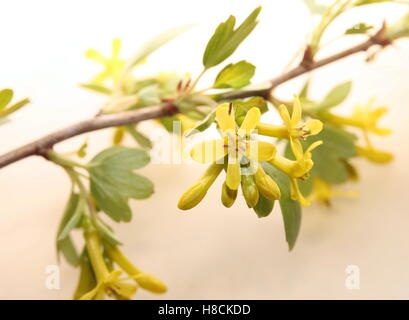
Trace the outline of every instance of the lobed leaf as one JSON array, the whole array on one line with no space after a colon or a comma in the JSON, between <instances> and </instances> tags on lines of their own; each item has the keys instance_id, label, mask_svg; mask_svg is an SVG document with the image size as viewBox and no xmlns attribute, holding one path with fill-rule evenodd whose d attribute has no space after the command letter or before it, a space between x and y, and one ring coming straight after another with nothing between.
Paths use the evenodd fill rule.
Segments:
<instances>
[{"instance_id":1,"label":"lobed leaf","mask_svg":"<svg viewBox=\"0 0 409 320\"><path fill-rule=\"evenodd\" d=\"M149 156L144 150L127 148L120 146L114 146L103 151L94 157L88 165L88 169L90 176L91 192L99 208L111 217L114 221L130 221L132 214L128 202L128 198L140 199L144 199L152 195L153 191L153 183L147 178L133 172L133 170L144 167L150 160Z\"/></svg>"}]
</instances>

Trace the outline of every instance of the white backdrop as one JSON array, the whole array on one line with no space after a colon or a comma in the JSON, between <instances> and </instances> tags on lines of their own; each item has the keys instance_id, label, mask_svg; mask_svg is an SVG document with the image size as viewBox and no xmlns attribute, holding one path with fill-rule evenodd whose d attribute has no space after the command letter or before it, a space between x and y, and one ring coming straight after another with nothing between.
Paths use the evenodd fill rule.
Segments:
<instances>
[{"instance_id":1,"label":"white backdrop","mask_svg":"<svg viewBox=\"0 0 409 320\"><path fill-rule=\"evenodd\" d=\"M178 197L200 175L203 168L196 165L152 165L142 171L155 182L156 193L151 199L132 203L135 218L131 224L117 226L116 231L125 244L124 249L139 267L162 278L169 286L169 293L158 297L169 299L196 298L265 299L270 298L409 298L409 259L407 187L409 154L407 145L409 105L409 45L403 41L382 53L373 64L365 65L363 53L317 71L312 93L318 98L334 85L349 78L355 81L352 94L342 108L348 109L355 103L364 102L375 95L380 103L392 107L383 124L393 128L393 136L375 140L378 146L391 150L397 159L388 166L376 166L360 160L362 181L346 188L360 191L358 199L336 199L331 210L315 206L304 210L302 230L294 251L288 254L280 212L276 209L267 219L259 219L240 201L230 210L225 210L219 202L220 188L216 183L200 206L188 213L181 213L176 206ZM258 27L233 56L232 60L246 59L258 66L254 81L263 81L277 75L304 41L312 22L307 10L300 0L274 1L166 1L162 0L138 1L11 1L3 0L0 24L0 88L13 87L17 97L30 97L33 103L13 117L13 123L0 127L0 153L61 127L94 114L105 100L78 87L78 83L87 81L100 69L82 55L90 47L109 53L111 38L118 37L123 40L123 57L129 56L150 37L168 28L188 23L197 23L196 27L153 55L141 72L173 71L197 73L201 68L201 59L205 44L217 24L233 13L241 21L259 2L264 6ZM65 264L61 267L61 289L52 291L45 288L45 266L56 263L54 244L55 231L68 194L69 184L62 170L38 158L29 158L0 171L0 298L69 299L77 281L77 271ZM404 10L403 6L383 5L371 8L363 15L363 9L356 10L338 21L331 30L332 36L362 20L379 25L384 18L394 22ZM361 290L349 290L344 287L346 265L359 265L361 272ZM90 152L94 153L108 145L109 131L92 134ZM330 46L322 54L330 53L363 39L358 36ZM280 88L279 93L284 97L291 96L299 85L298 80ZM58 146L59 150L71 150L83 142L84 137L78 137ZM136 297L149 299L157 297L141 291ZM215 71L204 78L204 85L213 78Z\"/></svg>"}]
</instances>

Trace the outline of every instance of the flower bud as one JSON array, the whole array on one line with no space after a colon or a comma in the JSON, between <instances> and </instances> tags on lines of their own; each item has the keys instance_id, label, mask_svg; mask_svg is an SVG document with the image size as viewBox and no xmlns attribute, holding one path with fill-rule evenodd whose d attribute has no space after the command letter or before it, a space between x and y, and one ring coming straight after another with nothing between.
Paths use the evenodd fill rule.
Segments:
<instances>
[{"instance_id":1,"label":"flower bud","mask_svg":"<svg viewBox=\"0 0 409 320\"><path fill-rule=\"evenodd\" d=\"M259 166L254 177L255 177L255 181L260 193L266 198L269 200L276 200L280 199L281 195L280 189L279 188L276 182L269 176L265 173L261 166Z\"/></svg>"},{"instance_id":2,"label":"flower bud","mask_svg":"<svg viewBox=\"0 0 409 320\"><path fill-rule=\"evenodd\" d=\"M228 187L226 183L227 182L224 182L222 188L222 193L221 200L224 206L228 208L230 208L234 203L237 197L237 190L233 190Z\"/></svg>"},{"instance_id":3,"label":"flower bud","mask_svg":"<svg viewBox=\"0 0 409 320\"><path fill-rule=\"evenodd\" d=\"M386 32L386 36L390 41L395 40L399 38L408 37L409 37L409 13L407 13L399 19L396 23L392 25L387 27Z\"/></svg>"},{"instance_id":4,"label":"flower bud","mask_svg":"<svg viewBox=\"0 0 409 320\"><path fill-rule=\"evenodd\" d=\"M249 208L252 208L256 206L259 200L259 191L252 175L243 175L242 178L241 183L243 194L244 197Z\"/></svg>"},{"instance_id":5,"label":"flower bud","mask_svg":"<svg viewBox=\"0 0 409 320\"><path fill-rule=\"evenodd\" d=\"M183 194L178 203L178 208L182 210L188 210L196 206L203 199L207 192L210 187L220 173L223 168L222 164L213 163L206 171L204 175L191 187Z\"/></svg>"},{"instance_id":6,"label":"flower bud","mask_svg":"<svg viewBox=\"0 0 409 320\"><path fill-rule=\"evenodd\" d=\"M134 277L134 278L140 287L146 290L150 291L154 293L164 293L167 291L167 287L162 281L155 277L149 274L143 272Z\"/></svg>"}]
</instances>

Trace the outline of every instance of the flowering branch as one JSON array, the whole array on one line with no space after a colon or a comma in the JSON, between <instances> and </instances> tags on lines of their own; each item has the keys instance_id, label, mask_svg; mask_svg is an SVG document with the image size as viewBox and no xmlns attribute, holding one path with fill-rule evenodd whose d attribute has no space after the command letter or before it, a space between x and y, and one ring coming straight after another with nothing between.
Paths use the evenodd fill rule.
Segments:
<instances>
[{"instance_id":1,"label":"flowering branch","mask_svg":"<svg viewBox=\"0 0 409 320\"><path fill-rule=\"evenodd\" d=\"M55 144L81 134L106 128L136 123L146 120L165 117L173 115L180 112L175 105L171 101L159 106L152 106L138 110L107 115L99 115L91 119L85 120L52 133L21 147L20 147L0 156L0 168L30 156L39 155L47 158L47 151L52 148ZM308 72L326 65L356 53L363 52L376 45L385 46L391 43L384 35L384 26L377 33L362 43L320 60L307 63L303 60L297 67L272 79L268 88L260 90L246 91L223 95L222 100L237 99L255 96L269 97L271 90L281 84Z\"/></svg>"}]
</instances>

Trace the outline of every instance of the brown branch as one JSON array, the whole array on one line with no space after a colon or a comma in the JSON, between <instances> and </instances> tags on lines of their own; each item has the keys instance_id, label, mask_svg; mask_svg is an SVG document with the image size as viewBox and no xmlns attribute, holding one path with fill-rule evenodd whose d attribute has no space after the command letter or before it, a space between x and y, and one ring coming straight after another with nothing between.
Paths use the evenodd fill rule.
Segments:
<instances>
[{"instance_id":1,"label":"brown branch","mask_svg":"<svg viewBox=\"0 0 409 320\"><path fill-rule=\"evenodd\" d=\"M100 115L93 118L82 121L51 133L30 143L13 150L1 156L0 157L0 169L10 164L18 161L29 156L36 155L47 157L47 151L52 148L55 144L81 134L106 128L136 123L145 120L170 116L179 112L176 106L171 101L159 106L148 107L132 111L106 115Z\"/></svg>"},{"instance_id":2,"label":"brown branch","mask_svg":"<svg viewBox=\"0 0 409 320\"><path fill-rule=\"evenodd\" d=\"M307 64L303 63L271 80L268 88L257 90L252 90L223 95L222 100L235 99L239 99L256 96L260 96L266 99L270 99L270 92L279 85L284 83L301 75L329 64L353 54L366 51L370 48L377 45L384 47L390 44L390 41L383 36L384 27L382 27L376 34L364 42L343 51L317 61L312 61Z\"/></svg>"}]
</instances>

